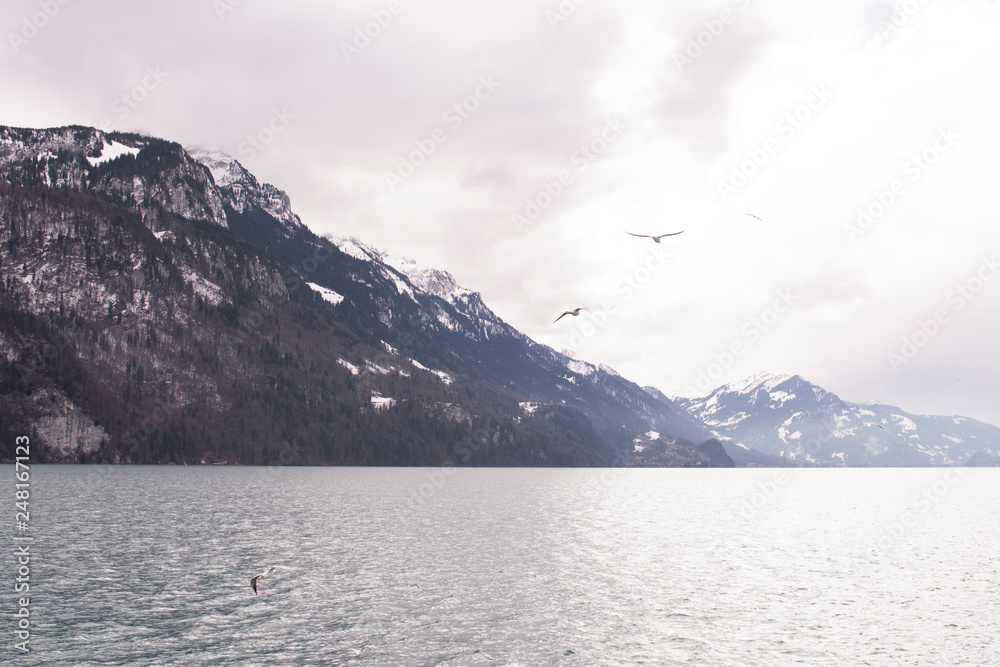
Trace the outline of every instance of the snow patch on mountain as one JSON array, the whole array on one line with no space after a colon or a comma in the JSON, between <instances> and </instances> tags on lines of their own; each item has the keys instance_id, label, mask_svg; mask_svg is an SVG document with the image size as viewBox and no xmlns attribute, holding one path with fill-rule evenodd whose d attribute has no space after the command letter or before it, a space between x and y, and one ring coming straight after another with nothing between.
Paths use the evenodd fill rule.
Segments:
<instances>
[{"instance_id":1,"label":"snow patch on mountain","mask_svg":"<svg viewBox=\"0 0 1000 667\"><path fill-rule=\"evenodd\" d=\"M337 305L344 301L345 297L334 291L312 282L305 283L313 290L319 294L323 300L333 305Z\"/></svg>"},{"instance_id":2,"label":"snow patch on mountain","mask_svg":"<svg viewBox=\"0 0 1000 667\"><path fill-rule=\"evenodd\" d=\"M109 142L106 138L103 141L103 147L101 155L97 158L87 157L88 162L94 167L127 154L135 156L139 153L140 149L123 144L113 140Z\"/></svg>"},{"instance_id":3,"label":"snow patch on mountain","mask_svg":"<svg viewBox=\"0 0 1000 667\"><path fill-rule=\"evenodd\" d=\"M783 391L771 391L769 394L772 404L776 404L780 406L787 402L796 398L796 394Z\"/></svg>"},{"instance_id":4,"label":"snow patch on mountain","mask_svg":"<svg viewBox=\"0 0 1000 667\"><path fill-rule=\"evenodd\" d=\"M388 368L377 364L371 361L366 361L366 371L370 373L382 375L387 375L392 374L395 369L391 367Z\"/></svg>"},{"instance_id":5,"label":"snow patch on mountain","mask_svg":"<svg viewBox=\"0 0 1000 667\"><path fill-rule=\"evenodd\" d=\"M338 359L337 362L344 367L347 368L352 375L356 376L360 374L360 367L347 361L343 359Z\"/></svg>"},{"instance_id":6,"label":"snow patch on mountain","mask_svg":"<svg viewBox=\"0 0 1000 667\"><path fill-rule=\"evenodd\" d=\"M223 293L221 288L217 285L207 280L191 269L185 267L181 269L181 274L185 281L190 284L194 293L202 298L213 306L217 306L223 300Z\"/></svg>"},{"instance_id":7,"label":"snow patch on mountain","mask_svg":"<svg viewBox=\"0 0 1000 667\"><path fill-rule=\"evenodd\" d=\"M446 385L450 385L455 380L452 376L445 372L431 369L421 364L415 360L411 360L411 364L415 367L426 372L436 375Z\"/></svg>"},{"instance_id":8,"label":"snow patch on mountain","mask_svg":"<svg viewBox=\"0 0 1000 667\"><path fill-rule=\"evenodd\" d=\"M396 405L397 401L395 399L383 396L377 392L373 392L370 398L370 401L375 411L378 412L386 410Z\"/></svg>"},{"instance_id":9,"label":"snow patch on mountain","mask_svg":"<svg viewBox=\"0 0 1000 667\"><path fill-rule=\"evenodd\" d=\"M578 360L571 360L566 365L568 369L580 375L587 376L594 375L597 371L597 367L594 365L584 361Z\"/></svg>"}]
</instances>

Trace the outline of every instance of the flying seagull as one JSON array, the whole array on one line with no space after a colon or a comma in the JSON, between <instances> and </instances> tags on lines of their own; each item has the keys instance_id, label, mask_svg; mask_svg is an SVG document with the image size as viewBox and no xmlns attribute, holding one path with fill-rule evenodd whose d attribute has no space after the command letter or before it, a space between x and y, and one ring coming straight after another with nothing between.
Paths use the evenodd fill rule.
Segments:
<instances>
[{"instance_id":1,"label":"flying seagull","mask_svg":"<svg viewBox=\"0 0 1000 667\"><path fill-rule=\"evenodd\" d=\"M746 213L746 215L756 219L759 221L763 222L763 221L760 217L750 213Z\"/></svg>"},{"instance_id":2,"label":"flying seagull","mask_svg":"<svg viewBox=\"0 0 1000 667\"><path fill-rule=\"evenodd\" d=\"M645 238L651 238L656 243L661 243L660 239L665 237L674 236L682 233L687 230L683 230L675 233L664 234L655 236L651 235L643 235L626 232L625 233L632 236L636 237Z\"/></svg>"},{"instance_id":3,"label":"flying seagull","mask_svg":"<svg viewBox=\"0 0 1000 667\"><path fill-rule=\"evenodd\" d=\"M257 588L257 584L258 580L271 578L274 574L277 568L272 566L270 569L263 573L255 576L250 579L250 585L256 596L258 593Z\"/></svg>"},{"instance_id":4,"label":"flying seagull","mask_svg":"<svg viewBox=\"0 0 1000 667\"><path fill-rule=\"evenodd\" d=\"M553 324L557 322L561 319L567 315L579 316L581 310L585 311L590 312L587 308L583 307L579 307L572 310L566 311L553 321Z\"/></svg>"},{"instance_id":5,"label":"flying seagull","mask_svg":"<svg viewBox=\"0 0 1000 667\"><path fill-rule=\"evenodd\" d=\"M883 430L888 430L881 423L871 422L865 422L862 427L857 430L861 430L866 427L871 426L875 426Z\"/></svg>"}]
</instances>

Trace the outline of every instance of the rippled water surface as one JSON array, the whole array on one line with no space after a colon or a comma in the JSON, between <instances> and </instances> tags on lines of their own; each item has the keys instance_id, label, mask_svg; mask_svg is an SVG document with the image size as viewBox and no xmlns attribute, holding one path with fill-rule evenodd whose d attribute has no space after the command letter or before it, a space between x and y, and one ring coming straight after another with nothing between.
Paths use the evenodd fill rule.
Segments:
<instances>
[{"instance_id":1,"label":"rippled water surface","mask_svg":"<svg viewBox=\"0 0 1000 667\"><path fill-rule=\"evenodd\" d=\"M12 621L0 663L26 665L567 665L1000 665L1000 469L784 470L495 470L32 466L32 652L25 657L12 650ZM253 595L248 578L274 565L281 569ZM9 583L15 577L11 547L0 564ZM4 608L12 609L11 585L3 585Z\"/></svg>"}]
</instances>

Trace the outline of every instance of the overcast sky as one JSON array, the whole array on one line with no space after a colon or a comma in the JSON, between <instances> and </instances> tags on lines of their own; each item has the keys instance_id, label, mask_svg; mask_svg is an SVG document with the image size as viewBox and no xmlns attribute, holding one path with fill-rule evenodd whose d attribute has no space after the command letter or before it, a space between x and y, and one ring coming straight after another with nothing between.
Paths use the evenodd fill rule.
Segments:
<instances>
[{"instance_id":1,"label":"overcast sky","mask_svg":"<svg viewBox=\"0 0 1000 667\"><path fill-rule=\"evenodd\" d=\"M968 415L1000 425L1000 283L997 187L1000 123L1000 5L982 0L808 3L770 0L668 2L387 0L345 3L184 0L163 3L8 0L0 11L0 124L34 127L82 124L137 131L232 154L260 178L288 192L294 208L314 231L351 237L452 273L511 324L542 342L672 394L699 393L758 371L797 373L853 402L876 400L919 413ZM562 311L579 305L593 311L550 324ZM682 232L659 243L625 235Z\"/></svg>"}]
</instances>

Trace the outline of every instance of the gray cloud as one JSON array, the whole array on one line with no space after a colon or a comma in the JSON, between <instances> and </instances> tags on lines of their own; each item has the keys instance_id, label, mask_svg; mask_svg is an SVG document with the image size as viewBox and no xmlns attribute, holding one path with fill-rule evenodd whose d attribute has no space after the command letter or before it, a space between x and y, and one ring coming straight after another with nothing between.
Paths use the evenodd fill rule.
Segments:
<instances>
[{"instance_id":1,"label":"gray cloud","mask_svg":"<svg viewBox=\"0 0 1000 667\"><path fill-rule=\"evenodd\" d=\"M1000 327L999 284L990 287L900 374L890 370L884 356L899 343L899 322L917 322L933 299L967 271L968 257L1000 247L992 192L1000 95L987 85L1000 55L992 37L1000 24L996 7L983 3L928 3L888 42L877 33L888 6L863 0L819 6L780 2L584 3L554 27L546 16L559 2L525 0L479 5L449 1L407 2L383 27L370 24L389 3L237 2L220 18L212 0L143 4L118 0L68 3L25 43L12 42L39 6L32 0L11 0L0 11L1 123L34 126L102 122L236 155L260 178L289 191L295 208L316 232L350 235L451 271L527 334L559 347L565 334L549 327L552 311L615 294L615 283L642 263L646 246L632 244L622 231L686 227L669 263L622 304L622 310L579 352L588 360L609 363L640 382L676 391L733 340L779 289L796 288L801 302L755 342L731 373L771 370L801 373L856 401L877 388L884 400L912 410L960 412L1000 423L993 380L1000 368L986 332ZM962 140L859 240L849 244L842 230L943 124L961 126ZM801 103L811 84L826 82L836 94L815 118L787 138L775 133L774 122ZM780 139L778 147L728 201L720 199L716 184L770 136ZM437 128L448 136L403 185L391 190L384 177ZM563 171L573 180L520 234L509 220ZM674 55L727 8L736 18L679 72ZM628 128L583 168L572 157L618 116ZM445 120L447 111L474 94L483 76L501 82L457 127ZM263 151L240 150L277 112L294 117ZM343 47L367 27L375 35L348 58ZM953 373L964 377L942 393L940 379ZM148 87L150 67L166 76Z\"/></svg>"}]
</instances>

